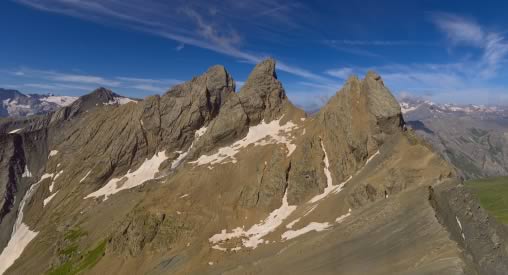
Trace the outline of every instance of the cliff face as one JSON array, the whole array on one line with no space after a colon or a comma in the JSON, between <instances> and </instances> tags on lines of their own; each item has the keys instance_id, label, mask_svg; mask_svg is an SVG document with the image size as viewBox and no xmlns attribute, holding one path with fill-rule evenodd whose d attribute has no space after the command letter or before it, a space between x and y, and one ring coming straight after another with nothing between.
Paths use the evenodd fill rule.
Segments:
<instances>
[{"instance_id":1,"label":"cliff face","mask_svg":"<svg viewBox=\"0 0 508 275\"><path fill-rule=\"evenodd\" d=\"M111 91L100 89L53 114L21 120L11 120L0 125L0 130L7 134L19 126L20 132L2 135L2 178L9 179L7 167L14 170L14 181L2 180L1 185L11 202L4 202L12 216L10 224L5 217L0 226L12 232L15 216L24 230L6 234L0 259L10 259L7 273L41 273L69 268L74 272L103 273L234 273L276 273L278 269L304 274L316 269L326 273L336 270L338 261L345 274L377 272L381 274L443 272L460 274L476 269L436 217L435 212L428 200L428 187L456 179L455 170L410 131L406 131L399 106L378 75L369 72L363 80L351 77L346 84L315 117L310 118L290 103L275 72L275 60L266 60L256 66L240 91L236 94L234 80L222 65L211 67L205 73L171 89L165 94L123 104L107 104L116 98ZM30 237L17 255L11 247L21 233ZM23 181L24 167L31 172L30 180ZM433 265L436 259L443 259L439 265ZM383 263L398 261L390 267Z\"/></svg>"}]
</instances>

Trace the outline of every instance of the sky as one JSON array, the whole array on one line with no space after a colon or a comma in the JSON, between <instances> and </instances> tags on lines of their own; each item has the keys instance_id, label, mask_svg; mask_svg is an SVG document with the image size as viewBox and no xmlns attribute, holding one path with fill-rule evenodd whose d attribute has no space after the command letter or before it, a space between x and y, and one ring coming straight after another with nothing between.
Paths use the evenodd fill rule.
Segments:
<instances>
[{"instance_id":1,"label":"sky","mask_svg":"<svg viewBox=\"0 0 508 275\"><path fill-rule=\"evenodd\" d=\"M309 109L316 109L337 92L349 76L356 75L363 78L369 69L379 73L390 90L397 96L417 96L444 103L508 105L508 20L506 16L508 1L355 1L185 0L87 0L3 0L0 6L0 87L17 89L25 93L53 93L63 95L83 95L100 86L107 87L120 94L140 98L150 95L163 93L171 87L206 71L208 67L218 64L224 65L240 87L256 63L268 57L277 59L277 73L289 97L296 105Z\"/></svg>"}]
</instances>

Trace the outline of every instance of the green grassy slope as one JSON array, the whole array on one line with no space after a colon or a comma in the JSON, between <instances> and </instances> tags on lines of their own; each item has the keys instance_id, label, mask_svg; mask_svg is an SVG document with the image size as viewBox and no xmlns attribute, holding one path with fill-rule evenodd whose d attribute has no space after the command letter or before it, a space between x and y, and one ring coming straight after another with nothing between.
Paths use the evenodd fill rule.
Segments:
<instances>
[{"instance_id":1,"label":"green grassy slope","mask_svg":"<svg viewBox=\"0 0 508 275\"><path fill-rule=\"evenodd\" d=\"M500 221L508 225L508 177L497 177L493 178L467 181L466 186L472 190L478 197L482 206L492 214Z\"/></svg>"}]
</instances>

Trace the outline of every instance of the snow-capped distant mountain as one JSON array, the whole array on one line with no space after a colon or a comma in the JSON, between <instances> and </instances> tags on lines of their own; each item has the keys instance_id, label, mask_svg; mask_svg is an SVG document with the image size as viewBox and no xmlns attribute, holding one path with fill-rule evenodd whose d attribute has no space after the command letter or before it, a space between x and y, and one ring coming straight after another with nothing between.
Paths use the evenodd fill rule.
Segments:
<instances>
[{"instance_id":1,"label":"snow-capped distant mountain","mask_svg":"<svg viewBox=\"0 0 508 275\"><path fill-rule=\"evenodd\" d=\"M62 107L65 106L67 106L73 103L77 98L78 97L68 96L61 96L49 95L45 95L38 98L43 102L54 103Z\"/></svg>"},{"instance_id":2,"label":"snow-capped distant mountain","mask_svg":"<svg viewBox=\"0 0 508 275\"><path fill-rule=\"evenodd\" d=\"M400 102L401 110L407 125L428 142L447 160L454 164L462 176L467 179L501 176L508 175L508 169L506 165L508 161L508 107L500 106L441 104L417 98L402 98Z\"/></svg>"},{"instance_id":3,"label":"snow-capped distant mountain","mask_svg":"<svg viewBox=\"0 0 508 275\"><path fill-rule=\"evenodd\" d=\"M59 96L51 94L39 95L41 94L28 94L26 95L16 90L4 89L0 88L0 117L22 117L39 114L42 114L57 110L61 107L69 105L79 97L65 96Z\"/></svg>"},{"instance_id":4,"label":"snow-capped distant mountain","mask_svg":"<svg viewBox=\"0 0 508 275\"><path fill-rule=\"evenodd\" d=\"M434 117L437 118L439 117L462 116L466 115L481 118L492 118L508 116L508 107L504 106L480 105L475 105L471 104L467 105L451 104L443 104L435 103L431 101L418 98L405 97L399 100L402 112L406 120L420 120Z\"/></svg>"},{"instance_id":5,"label":"snow-capped distant mountain","mask_svg":"<svg viewBox=\"0 0 508 275\"><path fill-rule=\"evenodd\" d=\"M68 96L62 96L51 94L24 94L16 90L0 89L0 117L24 117L32 115L42 114L54 111L62 107L68 106L75 102L80 97ZM106 105L122 105L136 100L116 94L110 91L104 94L104 100L97 101L97 104ZM97 90L107 90L102 87Z\"/></svg>"}]
</instances>

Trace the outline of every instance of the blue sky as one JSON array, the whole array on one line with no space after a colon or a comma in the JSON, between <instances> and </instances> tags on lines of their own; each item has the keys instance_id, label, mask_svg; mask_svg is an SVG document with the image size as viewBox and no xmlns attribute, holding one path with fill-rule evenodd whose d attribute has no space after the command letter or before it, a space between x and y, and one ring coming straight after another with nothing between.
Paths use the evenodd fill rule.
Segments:
<instances>
[{"instance_id":1,"label":"blue sky","mask_svg":"<svg viewBox=\"0 0 508 275\"><path fill-rule=\"evenodd\" d=\"M103 85L125 95L142 98L151 94L164 92L171 86L200 74L213 64L224 64L240 86L255 63L270 55L278 60L278 74L291 100L299 105L311 108L319 106L339 89L347 77L353 74L362 76L371 69L380 73L388 87L397 95L412 95L426 97L437 102L492 104L508 104L508 39L507 1L275 1L215 0L201 1L89 0L15 0L0 2L0 86L28 92L81 95Z\"/></svg>"}]
</instances>

